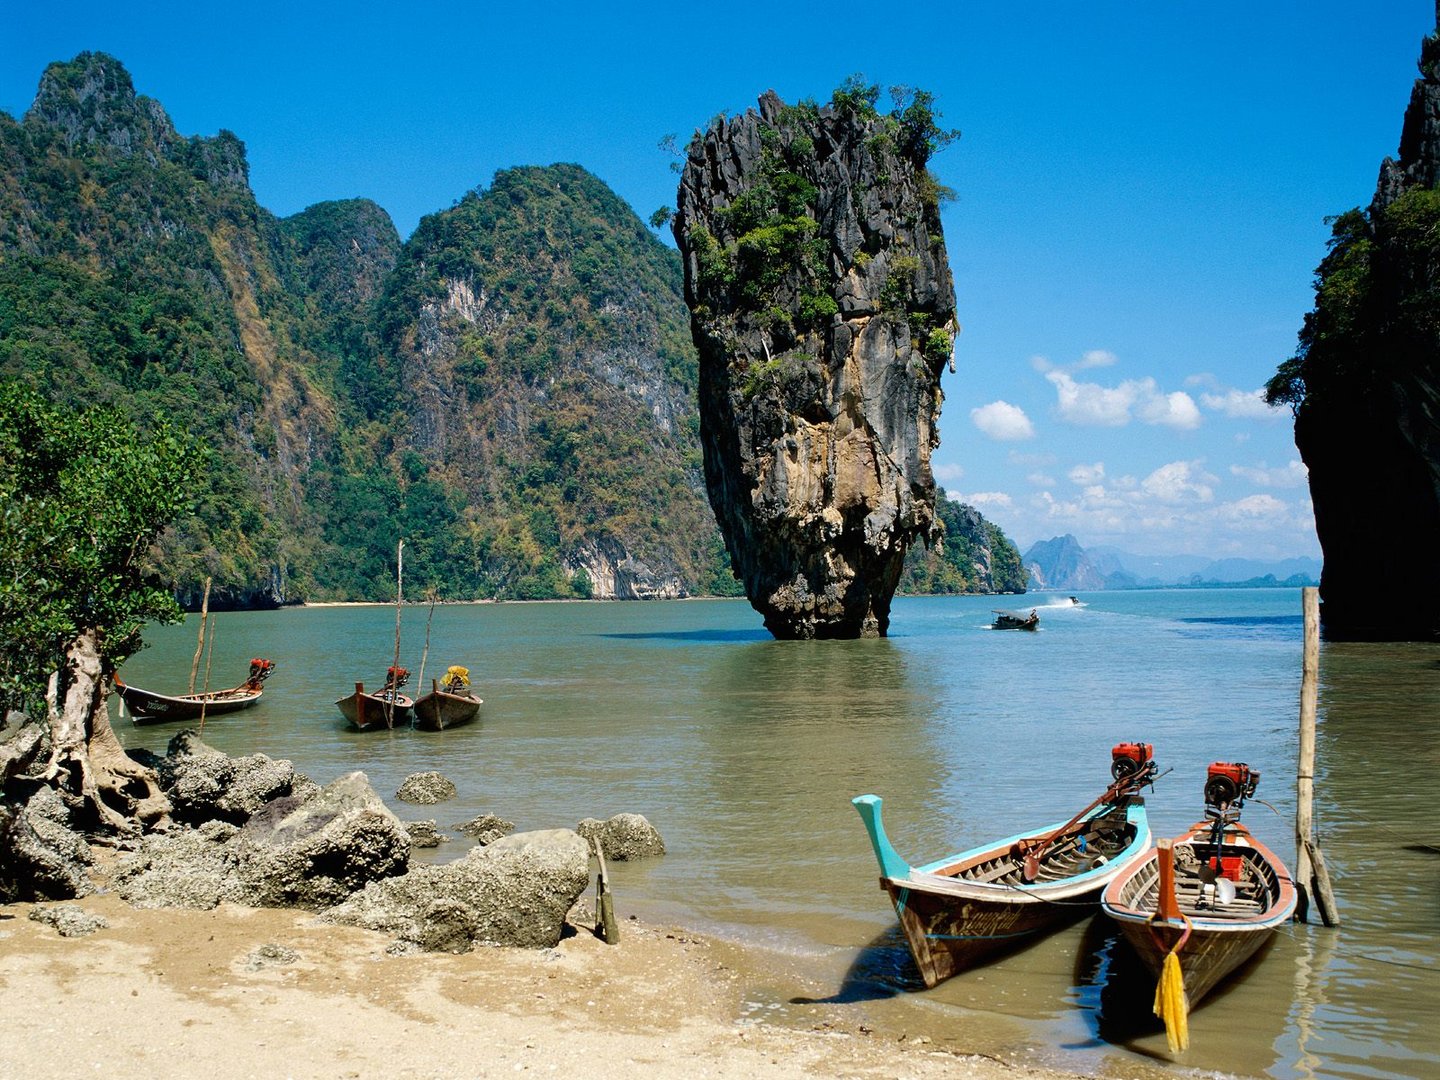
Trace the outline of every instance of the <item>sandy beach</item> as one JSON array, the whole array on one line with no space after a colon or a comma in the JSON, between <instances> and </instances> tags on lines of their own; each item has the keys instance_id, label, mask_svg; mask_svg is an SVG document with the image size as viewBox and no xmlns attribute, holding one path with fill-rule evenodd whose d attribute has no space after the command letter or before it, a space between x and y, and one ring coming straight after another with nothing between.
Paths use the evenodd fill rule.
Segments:
<instances>
[{"instance_id":1,"label":"sandy beach","mask_svg":"<svg viewBox=\"0 0 1440 1080\"><path fill-rule=\"evenodd\" d=\"M413 1077L486 1077L527 1073L621 1077L956 1077L1058 1080L1063 1074L1018 1067L913 1033L873 1031L849 1005L814 1004L809 1030L769 1025L751 1015L744 996L748 957L736 946L625 918L618 945L606 945L587 928L587 897L571 916L575 931L549 950L483 948L464 955L387 953L390 938L372 932L320 924L307 912L226 905L212 911L132 908L112 892L66 903L103 918L109 926L70 938L30 916L35 904L0 907L0 1009L9 1021L0 1049L0 1080L24 1080L58 1073L126 1078Z\"/></svg>"}]
</instances>

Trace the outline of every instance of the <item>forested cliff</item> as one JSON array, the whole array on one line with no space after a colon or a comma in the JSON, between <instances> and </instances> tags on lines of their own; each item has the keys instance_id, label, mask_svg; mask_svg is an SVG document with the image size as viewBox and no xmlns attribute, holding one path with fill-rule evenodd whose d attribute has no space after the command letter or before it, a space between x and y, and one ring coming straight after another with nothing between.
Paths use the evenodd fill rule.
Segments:
<instances>
[{"instance_id":1,"label":"forested cliff","mask_svg":"<svg viewBox=\"0 0 1440 1080\"><path fill-rule=\"evenodd\" d=\"M680 262L602 182L577 165L515 168L428 218L403 243L384 209L365 199L323 203L283 220L258 205L250 189L244 146L235 135L181 136L159 103L138 94L119 60L89 52L45 71L34 104L19 120L0 112L0 379L26 383L69 406L116 402L142 422L166 413L206 441L213 453L192 514L167 536L158 557L186 604L198 604L200 583L213 577L212 606L260 606L319 599L383 599L393 595L395 541L406 539L407 594L435 585L446 598L603 596L636 597L739 593L703 490L696 407L697 363L682 295Z\"/></svg>"}]
</instances>

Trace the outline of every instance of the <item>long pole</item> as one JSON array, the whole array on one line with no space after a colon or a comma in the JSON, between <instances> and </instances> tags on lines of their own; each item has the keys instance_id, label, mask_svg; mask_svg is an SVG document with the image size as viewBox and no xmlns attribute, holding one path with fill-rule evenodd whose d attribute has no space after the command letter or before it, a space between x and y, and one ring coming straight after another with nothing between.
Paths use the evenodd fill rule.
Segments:
<instances>
[{"instance_id":1,"label":"long pole","mask_svg":"<svg viewBox=\"0 0 1440 1080\"><path fill-rule=\"evenodd\" d=\"M392 667L397 676L397 684L400 659L401 610L403 602L403 550L404 542L402 538L397 545L397 595L394 652ZM387 727L393 727L395 699L399 692L399 686L394 684L386 702L386 713Z\"/></svg>"},{"instance_id":2,"label":"long pole","mask_svg":"<svg viewBox=\"0 0 1440 1080\"><path fill-rule=\"evenodd\" d=\"M1302 589L1304 642L1300 704L1300 725L1297 770L1296 847L1296 869L1295 882L1302 902L1297 906L1297 918L1304 922L1312 895L1326 926L1338 925L1339 920L1323 858L1313 836L1313 809L1319 655L1319 613L1318 590L1312 586Z\"/></svg>"},{"instance_id":3,"label":"long pole","mask_svg":"<svg viewBox=\"0 0 1440 1080\"><path fill-rule=\"evenodd\" d=\"M211 578L207 576L205 580L202 600L201 617L196 650L194 655L187 694L194 694L199 664L205 644L206 626L208 615L208 601L211 585Z\"/></svg>"}]
</instances>

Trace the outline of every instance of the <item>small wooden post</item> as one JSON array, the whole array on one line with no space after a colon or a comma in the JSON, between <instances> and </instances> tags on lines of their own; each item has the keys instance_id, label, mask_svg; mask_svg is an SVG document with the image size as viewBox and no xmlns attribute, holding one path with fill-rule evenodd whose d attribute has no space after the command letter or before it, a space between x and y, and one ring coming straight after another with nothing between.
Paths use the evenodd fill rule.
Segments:
<instances>
[{"instance_id":1,"label":"small wooden post","mask_svg":"<svg viewBox=\"0 0 1440 1080\"><path fill-rule=\"evenodd\" d=\"M206 626L208 615L208 601L211 585L211 577L205 578L202 600L201 617L196 650L192 663L192 668L187 693L194 694L198 669L205 642Z\"/></svg>"},{"instance_id":2,"label":"small wooden post","mask_svg":"<svg viewBox=\"0 0 1440 1080\"><path fill-rule=\"evenodd\" d=\"M592 845L598 864L597 882L596 923L595 932L605 943L613 945L618 943L618 924L614 913L613 896L609 887L608 874L604 857L598 838L592 837Z\"/></svg>"},{"instance_id":3,"label":"small wooden post","mask_svg":"<svg viewBox=\"0 0 1440 1080\"><path fill-rule=\"evenodd\" d=\"M1319 615L1318 590L1312 586L1302 589L1304 636L1300 713L1299 749L1297 766L1296 867L1295 882L1299 898L1295 915L1298 921L1306 921L1312 893L1326 926L1338 926L1339 919L1324 862L1313 836L1313 805L1319 654Z\"/></svg>"},{"instance_id":4,"label":"small wooden post","mask_svg":"<svg viewBox=\"0 0 1440 1080\"><path fill-rule=\"evenodd\" d=\"M1161 838L1156 841L1158 871L1159 877L1156 915L1161 919L1170 920L1180 920L1182 916L1177 900L1174 870L1173 840L1169 838Z\"/></svg>"}]
</instances>

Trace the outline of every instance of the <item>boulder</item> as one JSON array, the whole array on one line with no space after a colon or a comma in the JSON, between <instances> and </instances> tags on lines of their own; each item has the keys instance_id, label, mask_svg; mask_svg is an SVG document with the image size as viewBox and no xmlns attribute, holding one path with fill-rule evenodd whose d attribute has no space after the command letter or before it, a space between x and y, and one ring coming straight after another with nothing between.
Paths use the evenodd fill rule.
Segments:
<instances>
[{"instance_id":1,"label":"boulder","mask_svg":"<svg viewBox=\"0 0 1440 1080\"><path fill-rule=\"evenodd\" d=\"M59 798L51 788L41 788L25 805L0 800L0 904L24 901L71 899L90 895L94 890L88 873L92 860L84 837L56 818L47 802L51 796L59 804Z\"/></svg>"},{"instance_id":2,"label":"boulder","mask_svg":"<svg viewBox=\"0 0 1440 1080\"><path fill-rule=\"evenodd\" d=\"M443 865L413 867L407 874L372 883L320 916L325 921L383 931L423 948L460 952L474 942L534 948L554 947L562 937L566 914L589 884L589 844L572 830L550 830L512 835L473 849L462 858Z\"/></svg>"},{"instance_id":3,"label":"boulder","mask_svg":"<svg viewBox=\"0 0 1440 1080\"><path fill-rule=\"evenodd\" d=\"M161 787L171 801L173 819L193 825L216 819L242 825L262 807L281 798L293 798L302 801L319 790L318 785L294 769L288 760L278 760L259 753L240 758L232 758L204 743L195 731L186 729L169 742L166 757L153 761Z\"/></svg>"},{"instance_id":4,"label":"boulder","mask_svg":"<svg viewBox=\"0 0 1440 1080\"><path fill-rule=\"evenodd\" d=\"M515 828L514 823L487 813L478 816L465 823L460 823L453 826L458 832L475 840L483 845L491 843L500 838L513 832Z\"/></svg>"},{"instance_id":5,"label":"boulder","mask_svg":"<svg viewBox=\"0 0 1440 1080\"><path fill-rule=\"evenodd\" d=\"M622 812L604 821L591 818L582 820L576 827L576 832L588 840L594 839L607 860L626 861L665 854L665 845L659 833L643 815Z\"/></svg>"},{"instance_id":6,"label":"boulder","mask_svg":"<svg viewBox=\"0 0 1440 1080\"><path fill-rule=\"evenodd\" d=\"M455 784L438 772L430 771L410 775L403 782L395 796L402 801L415 804L430 805L454 798L457 793Z\"/></svg>"},{"instance_id":7,"label":"boulder","mask_svg":"<svg viewBox=\"0 0 1440 1080\"><path fill-rule=\"evenodd\" d=\"M433 819L413 822L405 822L404 825L412 847L425 848L437 847L450 838L438 832L436 823Z\"/></svg>"},{"instance_id":8,"label":"boulder","mask_svg":"<svg viewBox=\"0 0 1440 1080\"><path fill-rule=\"evenodd\" d=\"M31 908L29 915L30 920L50 925L63 937L73 937L84 936L109 926L108 921L101 916L89 913L74 905L56 905Z\"/></svg>"}]
</instances>

